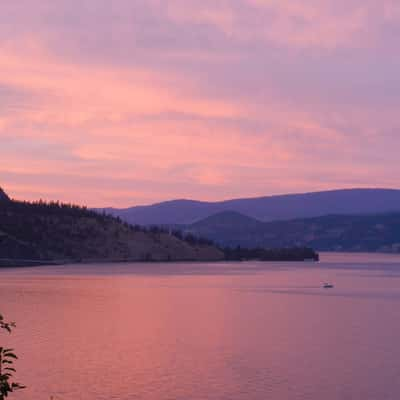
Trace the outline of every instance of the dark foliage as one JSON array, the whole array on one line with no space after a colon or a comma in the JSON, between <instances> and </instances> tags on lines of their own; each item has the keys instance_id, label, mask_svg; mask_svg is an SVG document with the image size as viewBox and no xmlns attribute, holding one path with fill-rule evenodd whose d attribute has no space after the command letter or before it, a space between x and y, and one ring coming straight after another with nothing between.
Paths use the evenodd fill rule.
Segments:
<instances>
[{"instance_id":1,"label":"dark foliage","mask_svg":"<svg viewBox=\"0 0 400 400\"><path fill-rule=\"evenodd\" d=\"M299 261L310 260L319 261L319 255L311 248L302 247L269 249L257 248L250 249L238 246L234 248L225 247L224 251L226 260L237 261L255 260L264 261Z\"/></svg>"},{"instance_id":2,"label":"dark foliage","mask_svg":"<svg viewBox=\"0 0 400 400\"><path fill-rule=\"evenodd\" d=\"M233 248L228 246L221 249L224 252L225 260L232 261L258 260L263 261L299 261L310 260L319 261L319 256L313 249L306 247L301 247L279 248L268 249L260 247L254 248L237 246ZM154 226L150 226L148 229L152 234L169 233L179 239L185 241L191 245L204 246L217 246L214 241L194 234L189 232L183 232L177 229L172 230L164 227ZM142 226L141 229L146 229Z\"/></svg>"},{"instance_id":3,"label":"dark foliage","mask_svg":"<svg viewBox=\"0 0 400 400\"><path fill-rule=\"evenodd\" d=\"M0 186L0 201L8 201L10 200L8 196L2 188Z\"/></svg>"},{"instance_id":4,"label":"dark foliage","mask_svg":"<svg viewBox=\"0 0 400 400\"><path fill-rule=\"evenodd\" d=\"M47 203L42 201L32 203L28 202L12 201L0 204L0 258L37 259L79 258L84 251L85 237L105 231L118 221L113 217L99 214L84 207L56 202Z\"/></svg>"},{"instance_id":5,"label":"dark foliage","mask_svg":"<svg viewBox=\"0 0 400 400\"><path fill-rule=\"evenodd\" d=\"M21 389L25 389L25 386L13 381L13 375L16 371L14 367L14 361L18 359L13 349L9 348L0 347L0 400L3 400L10 395L9 394ZM0 330L4 330L11 334L13 328L15 327L15 323L11 322L6 322L0 313Z\"/></svg>"},{"instance_id":6,"label":"dark foliage","mask_svg":"<svg viewBox=\"0 0 400 400\"><path fill-rule=\"evenodd\" d=\"M175 236L178 240L182 240L192 246L213 246L212 241L191 236L187 236L158 226L146 227L129 224L116 217L71 204L65 204L57 202L33 202L8 201L0 203L0 265L8 266L8 260L20 260L24 266L26 261L33 262L40 260L44 262L53 260L78 262L82 260L127 259L133 259L152 260L153 254L147 254L153 244L165 249L166 235ZM137 250L133 250L132 245L136 240L145 241L149 247L139 254ZM180 257L178 249L175 254L170 254L169 258L176 259Z\"/></svg>"},{"instance_id":7,"label":"dark foliage","mask_svg":"<svg viewBox=\"0 0 400 400\"><path fill-rule=\"evenodd\" d=\"M154 234L169 234L175 237L179 240L184 241L193 246L216 246L214 241L201 236L194 235L190 233L185 233L177 229L172 229L155 225L153 225L147 228L142 226L139 227L143 231L148 231ZM134 225L137 226L139 225Z\"/></svg>"}]
</instances>

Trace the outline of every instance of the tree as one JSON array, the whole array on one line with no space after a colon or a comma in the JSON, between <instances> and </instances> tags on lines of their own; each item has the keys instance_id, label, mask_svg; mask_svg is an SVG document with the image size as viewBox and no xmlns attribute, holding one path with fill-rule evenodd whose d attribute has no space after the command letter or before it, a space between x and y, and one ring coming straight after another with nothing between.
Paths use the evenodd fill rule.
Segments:
<instances>
[{"instance_id":1,"label":"tree","mask_svg":"<svg viewBox=\"0 0 400 400\"><path fill-rule=\"evenodd\" d=\"M23 389L26 387L16 382L12 382L13 375L16 371L13 365L15 360L18 358L15 354L13 349L0 347L0 400L4 400L11 393L17 390ZM0 328L11 334L13 328L16 326L14 322L6 322L0 313Z\"/></svg>"}]
</instances>

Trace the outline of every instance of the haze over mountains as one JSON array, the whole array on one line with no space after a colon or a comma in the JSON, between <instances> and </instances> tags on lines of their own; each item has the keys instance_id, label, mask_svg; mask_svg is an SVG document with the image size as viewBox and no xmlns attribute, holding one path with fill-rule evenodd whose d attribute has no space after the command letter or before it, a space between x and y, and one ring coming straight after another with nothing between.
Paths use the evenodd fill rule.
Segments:
<instances>
[{"instance_id":1,"label":"haze over mountains","mask_svg":"<svg viewBox=\"0 0 400 400\"><path fill-rule=\"evenodd\" d=\"M171 201L148 206L134 207L122 210L108 209L107 211L133 224L154 225L164 225L179 229L188 234L213 240L221 246L240 246L250 248L258 247L269 248L296 247L311 247L317 250L348 251L375 251L400 252L400 190L384 189L349 189L320 192L223 201L215 203L186 200Z\"/></svg>"},{"instance_id":2,"label":"haze over mountains","mask_svg":"<svg viewBox=\"0 0 400 400\"><path fill-rule=\"evenodd\" d=\"M400 212L384 214L356 215L328 215L320 217L284 221L262 222L235 212L222 212L187 226L181 226L184 232L211 239L223 246L259 247L268 248L299 247L311 247L320 251L331 251L400 252Z\"/></svg>"},{"instance_id":3,"label":"haze over mountains","mask_svg":"<svg viewBox=\"0 0 400 400\"><path fill-rule=\"evenodd\" d=\"M385 213L389 212L400 211L400 190L388 189L346 189L299 194L294 194L231 200L216 202L206 202L190 200L174 200L146 206L138 206L125 209L118 209L110 208L104 209L109 213L133 224L152 225L161 225L190 224L224 211L234 211L257 220L266 222L270 221L317 217L330 214L352 215Z\"/></svg>"}]
</instances>

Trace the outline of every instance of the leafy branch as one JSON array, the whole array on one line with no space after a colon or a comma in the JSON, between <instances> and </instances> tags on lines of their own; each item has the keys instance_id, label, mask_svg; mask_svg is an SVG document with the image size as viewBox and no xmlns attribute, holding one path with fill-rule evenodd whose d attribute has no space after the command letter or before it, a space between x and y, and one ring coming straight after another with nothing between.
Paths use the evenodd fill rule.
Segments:
<instances>
[{"instance_id":1,"label":"leafy branch","mask_svg":"<svg viewBox=\"0 0 400 400\"><path fill-rule=\"evenodd\" d=\"M14 361L18 359L12 348L6 348L0 347L0 400L4 400L11 393L17 390L23 389L26 387L16 382L13 382L13 375L16 371L14 367ZM13 328L16 326L14 322L6 322L0 313L0 328L11 334Z\"/></svg>"}]
</instances>

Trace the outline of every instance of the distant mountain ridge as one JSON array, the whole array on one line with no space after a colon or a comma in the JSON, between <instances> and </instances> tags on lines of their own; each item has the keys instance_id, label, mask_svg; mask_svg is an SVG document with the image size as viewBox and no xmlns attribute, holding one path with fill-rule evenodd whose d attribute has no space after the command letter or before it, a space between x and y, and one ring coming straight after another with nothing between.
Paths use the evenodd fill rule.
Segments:
<instances>
[{"instance_id":1,"label":"distant mountain ridge","mask_svg":"<svg viewBox=\"0 0 400 400\"><path fill-rule=\"evenodd\" d=\"M395 213L368 215L330 215L305 219L298 219L285 221L263 222L257 221L237 213L220 213L182 228L184 232L208 238L224 246L260 247L267 248L302 247L311 247L319 251L333 251L400 252L400 212Z\"/></svg>"},{"instance_id":2,"label":"distant mountain ridge","mask_svg":"<svg viewBox=\"0 0 400 400\"><path fill-rule=\"evenodd\" d=\"M288 220L299 218L309 218L332 214L349 215L383 213L400 211L400 190L392 189L344 189L298 194L293 194L241 199L236 199L217 202L206 202L191 200L174 200L146 206L138 206L124 209L106 208L105 211L126 221L133 224L156 225L191 224L221 212L233 211L261 221Z\"/></svg>"}]
</instances>

